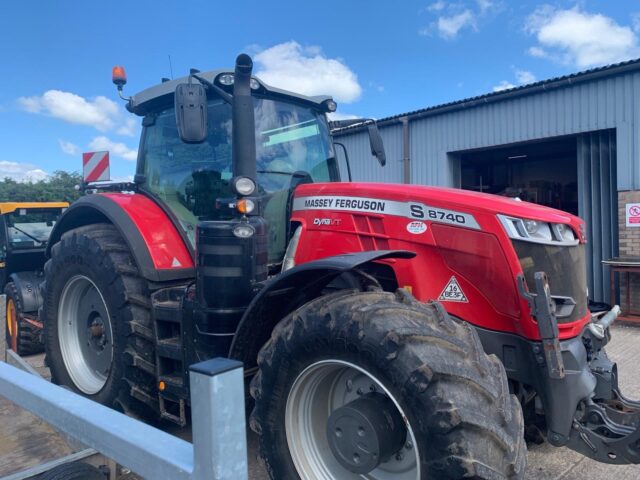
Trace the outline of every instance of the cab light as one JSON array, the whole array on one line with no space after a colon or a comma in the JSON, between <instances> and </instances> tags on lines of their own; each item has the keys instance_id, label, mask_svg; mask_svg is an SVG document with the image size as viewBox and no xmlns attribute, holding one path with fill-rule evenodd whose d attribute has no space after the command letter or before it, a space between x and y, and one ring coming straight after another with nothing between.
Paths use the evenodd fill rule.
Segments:
<instances>
[{"instance_id":1,"label":"cab light","mask_svg":"<svg viewBox=\"0 0 640 480\"><path fill-rule=\"evenodd\" d=\"M337 109L337 104L334 100L330 99L323 101L325 108L326 108L328 112L335 112Z\"/></svg>"},{"instance_id":2,"label":"cab light","mask_svg":"<svg viewBox=\"0 0 640 480\"><path fill-rule=\"evenodd\" d=\"M218 78L218 82L221 84L226 86L230 86L234 84L234 75L232 74L223 74Z\"/></svg>"}]
</instances>

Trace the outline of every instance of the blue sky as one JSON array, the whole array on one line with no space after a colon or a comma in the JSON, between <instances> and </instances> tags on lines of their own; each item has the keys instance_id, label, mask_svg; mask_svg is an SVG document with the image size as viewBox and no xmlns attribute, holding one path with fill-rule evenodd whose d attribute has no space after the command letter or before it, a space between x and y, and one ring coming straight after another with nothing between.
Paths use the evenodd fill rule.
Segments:
<instances>
[{"instance_id":1,"label":"blue sky","mask_svg":"<svg viewBox=\"0 0 640 480\"><path fill-rule=\"evenodd\" d=\"M218 2L201 0L108 2L104 1L26 1L5 3L0 20L0 176L38 179L56 170L80 171L82 151L110 149L113 178L125 178L133 174L141 121L126 112L109 78L113 64L125 65L129 80L124 92L131 94L171 76L169 54L174 76L185 75L190 67L206 70L232 65L237 54L243 51L253 54L258 75L268 83L310 94L332 94L338 102L340 115L370 116L378 118L540 80L640 56L640 2L592 0L565 2L487 0L375 1L250 1Z\"/></svg>"}]
</instances>

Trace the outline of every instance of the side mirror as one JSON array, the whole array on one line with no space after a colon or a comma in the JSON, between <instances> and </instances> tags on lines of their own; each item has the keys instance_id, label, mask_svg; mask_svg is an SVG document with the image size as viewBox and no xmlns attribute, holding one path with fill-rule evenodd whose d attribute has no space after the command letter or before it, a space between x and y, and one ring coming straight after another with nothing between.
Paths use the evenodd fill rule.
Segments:
<instances>
[{"instance_id":1,"label":"side mirror","mask_svg":"<svg viewBox=\"0 0 640 480\"><path fill-rule=\"evenodd\" d=\"M368 131L370 143L371 151L372 155L377 158L381 166L386 166L386 156L384 148L383 141L376 123L372 123L368 125Z\"/></svg>"},{"instance_id":2,"label":"side mirror","mask_svg":"<svg viewBox=\"0 0 640 480\"><path fill-rule=\"evenodd\" d=\"M182 141L186 143L201 143L207 138L207 100L206 91L203 85L199 83L184 83L177 86L175 92L175 108L176 122L179 135Z\"/></svg>"}]
</instances>

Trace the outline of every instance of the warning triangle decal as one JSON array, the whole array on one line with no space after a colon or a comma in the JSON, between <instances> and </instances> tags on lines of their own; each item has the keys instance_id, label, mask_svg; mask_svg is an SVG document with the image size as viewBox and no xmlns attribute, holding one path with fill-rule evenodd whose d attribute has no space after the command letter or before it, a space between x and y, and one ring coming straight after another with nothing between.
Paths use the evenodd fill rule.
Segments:
<instances>
[{"instance_id":1,"label":"warning triangle decal","mask_svg":"<svg viewBox=\"0 0 640 480\"><path fill-rule=\"evenodd\" d=\"M464 303L468 303L468 300L455 277L456 276L452 276L448 283L437 300L441 301L460 302Z\"/></svg>"}]
</instances>

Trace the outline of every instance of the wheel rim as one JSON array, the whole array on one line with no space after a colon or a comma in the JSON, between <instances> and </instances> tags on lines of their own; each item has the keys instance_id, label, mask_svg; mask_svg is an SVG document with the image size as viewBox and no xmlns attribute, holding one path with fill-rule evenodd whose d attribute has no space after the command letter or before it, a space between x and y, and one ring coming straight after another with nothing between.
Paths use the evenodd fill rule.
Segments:
<instances>
[{"instance_id":1,"label":"wheel rim","mask_svg":"<svg viewBox=\"0 0 640 480\"><path fill-rule=\"evenodd\" d=\"M406 416L399 403L379 379L362 368L350 362L332 359L316 362L305 369L295 380L288 397L285 412L285 427L288 446L296 469L301 478L332 480L336 479L405 480L420 480L420 465L415 436ZM367 473L360 474L347 470L336 458L330 448L327 438L327 423L333 411L358 399L361 394L373 391L381 393L390 399L404 421L406 429L406 444L388 460Z\"/></svg>"},{"instance_id":2,"label":"wheel rim","mask_svg":"<svg viewBox=\"0 0 640 480\"><path fill-rule=\"evenodd\" d=\"M113 337L110 317L103 296L92 280L82 275L76 275L67 282L61 294L58 315L58 327L59 341L63 360L67 371L75 386L84 393L89 395L97 393L104 387L109 375L113 359Z\"/></svg>"},{"instance_id":3,"label":"wheel rim","mask_svg":"<svg viewBox=\"0 0 640 480\"><path fill-rule=\"evenodd\" d=\"M9 335L10 343L10 347L13 351L17 353L17 348L18 328L16 314L15 304L13 299L9 298L7 302L7 330Z\"/></svg>"}]
</instances>

